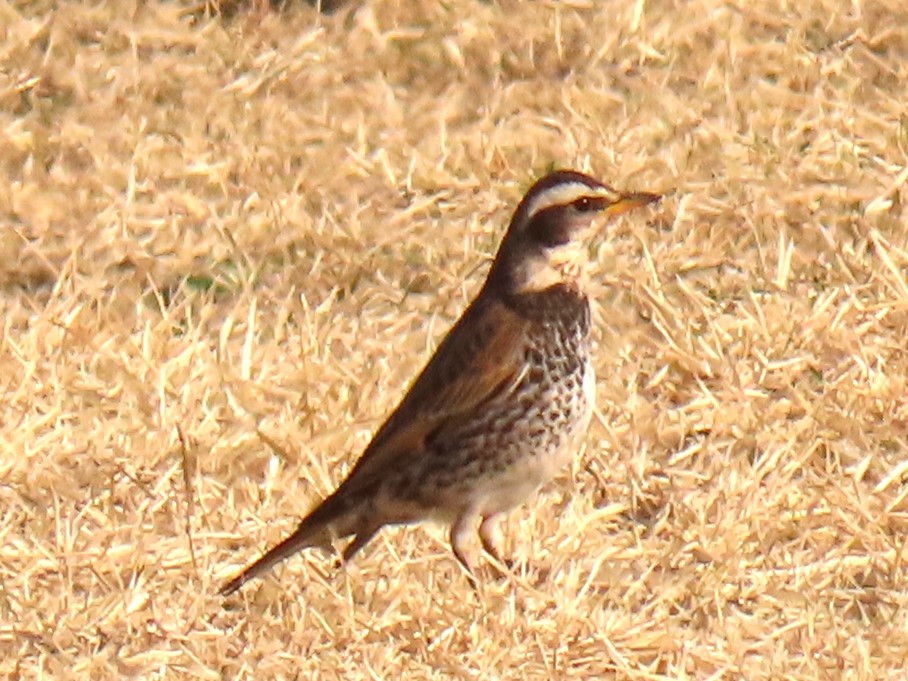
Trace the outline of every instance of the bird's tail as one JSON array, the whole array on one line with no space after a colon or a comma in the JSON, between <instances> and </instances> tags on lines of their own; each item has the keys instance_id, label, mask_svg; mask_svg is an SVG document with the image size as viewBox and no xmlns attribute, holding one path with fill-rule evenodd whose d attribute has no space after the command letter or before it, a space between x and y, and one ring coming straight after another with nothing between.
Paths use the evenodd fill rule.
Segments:
<instances>
[{"instance_id":1,"label":"bird's tail","mask_svg":"<svg viewBox=\"0 0 908 681\"><path fill-rule=\"evenodd\" d=\"M335 494L325 500L306 517L292 534L267 552L224 585L220 590L221 595L226 596L232 594L248 581L264 573L284 559L303 549L317 547L330 549L334 540L354 535L354 539L343 552L343 559L347 560L371 539L381 526L360 505L349 503L349 498Z\"/></svg>"}]
</instances>

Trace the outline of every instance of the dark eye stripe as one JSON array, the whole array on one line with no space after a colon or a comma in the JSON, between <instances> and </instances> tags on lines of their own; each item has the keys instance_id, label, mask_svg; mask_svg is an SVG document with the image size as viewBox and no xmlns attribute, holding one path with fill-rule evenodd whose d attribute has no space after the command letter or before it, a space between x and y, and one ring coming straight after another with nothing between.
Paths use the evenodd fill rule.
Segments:
<instances>
[{"instance_id":1,"label":"dark eye stripe","mask_svg":"<svg viewBox=\"0 0 908 681\"><path fill-rule=\"evenodd\" d=\"M567 244L571 239L570 226L564 215L565 205L549 207L540 211L531 218L527 226L528 232L535 241L547 247L553 247Z\"/></svg>"},{"instance_id":2,"label":"dark eye stripe","mask_svg":"<svg viewBox=\"0 0 908 681\"><path fill-rule=\"evenodd\" d=\"M582 197L572 201L572 206L579 211L584 212L589 212L602 210L605 206L607 202L605 198L601 197Z\"/></svg>"}]
</instances>

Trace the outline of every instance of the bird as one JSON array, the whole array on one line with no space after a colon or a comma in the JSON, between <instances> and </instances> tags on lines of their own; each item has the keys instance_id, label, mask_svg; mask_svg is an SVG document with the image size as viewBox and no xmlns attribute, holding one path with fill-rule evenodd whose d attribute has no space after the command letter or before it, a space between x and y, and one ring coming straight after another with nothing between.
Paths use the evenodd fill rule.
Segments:
<instances>
[{"instance_id":1,"label":"bird","mask_svg":"<svg viewBox=\"0 0 908 681\"><path fill-rule=\"evenodd\" d=\"M385 526L405 525L434 520L449 525L452 553L471 578L479 556L479 546L494 559L501 561L501 519L568 463L582 442L592 415L596 389L590 338L591 320L588 271L590 247L609 218L658 201L660 194L618 191L588 175L574 170L555 170L538 179L520 200L480 289L335 491L315 506L292 533L226 583L219 591L225 597L305 547L331 550L339 540L350 538L340 557L347 563Z\"/></svg>"}]
</instances>

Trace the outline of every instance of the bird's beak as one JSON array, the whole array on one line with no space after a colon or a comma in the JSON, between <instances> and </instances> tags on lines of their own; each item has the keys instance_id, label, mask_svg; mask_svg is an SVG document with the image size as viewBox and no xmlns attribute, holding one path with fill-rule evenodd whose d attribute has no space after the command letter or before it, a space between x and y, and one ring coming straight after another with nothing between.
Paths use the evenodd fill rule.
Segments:
<instances>
[{"instance_id":1,"label":"bird's beak","mask_svg":"<svg viewBox=\"0 0 908 681\"><path fill-rule=\"evenodd\" d=\"M616 201L608 205L603 211L604 214L611 216L620 215L637 208L642 207L661 199L661 195L657 194L640 192L622 194Z\"/></svg>"}]
</instances>

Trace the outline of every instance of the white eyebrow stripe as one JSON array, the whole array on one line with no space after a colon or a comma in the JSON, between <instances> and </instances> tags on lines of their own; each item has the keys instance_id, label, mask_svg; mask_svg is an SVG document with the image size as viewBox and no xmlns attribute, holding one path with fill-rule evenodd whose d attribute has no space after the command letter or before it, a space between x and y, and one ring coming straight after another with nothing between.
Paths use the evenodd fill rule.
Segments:
<instances>
[{"instance_id":1,"label":"white eyebrow stripe","mask_svg":"<svg viewBox=\"0 0 908 681\"><path fill-rule=\"evenodd\" d=\"M541 211L556 205L567 205L580 198L589 197L605 198L611 201L617 200L618 194L606 187L593 187L580 182L572 182L555 186L545 190L531 202L527 208L526 215L528 220Z\"/></svg>"}]
</instances>

